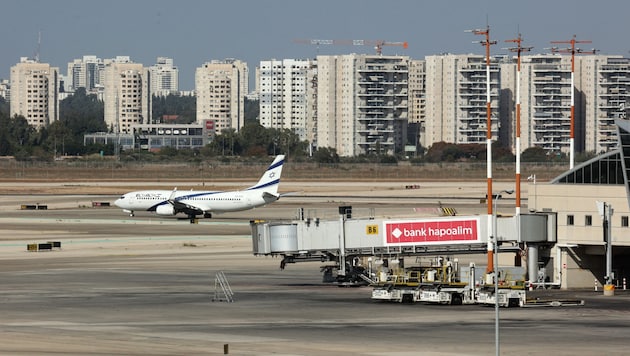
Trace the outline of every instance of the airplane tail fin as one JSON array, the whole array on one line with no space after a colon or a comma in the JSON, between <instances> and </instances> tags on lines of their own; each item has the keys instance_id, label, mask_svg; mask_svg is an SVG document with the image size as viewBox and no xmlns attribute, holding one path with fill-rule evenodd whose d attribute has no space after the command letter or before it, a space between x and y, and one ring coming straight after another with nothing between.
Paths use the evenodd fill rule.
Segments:
<instances>
[{"instance_id":1,"label":"airplane tail fin","mask_svg":"<svg viewBox=\"0 0 630 356\"><path fill-rule=\"evenodd\" d=\"M260 189L267 193L277 196L277 191L280 180L282 169L284 162L284 155L278 155L270 165L260 179L257 184L247 189L249 190Z\"/></svg>"}]
</instances>

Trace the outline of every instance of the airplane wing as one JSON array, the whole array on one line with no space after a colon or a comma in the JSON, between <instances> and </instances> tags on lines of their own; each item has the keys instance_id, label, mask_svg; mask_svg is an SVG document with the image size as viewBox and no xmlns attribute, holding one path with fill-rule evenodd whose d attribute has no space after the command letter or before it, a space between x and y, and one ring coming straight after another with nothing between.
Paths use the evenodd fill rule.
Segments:
<instances>
[{"instance_id":1,"label":"airplane wing","mask_svg":"<svg viewBox=\"0 0 630 356\"><path fill-rule=\"evenodd\" d=\"M197 215L204 214L204 210L200 208L193 205L184 203L175 199L175 195L177 190L175 187L168 200L168 201L173 207L175 212L182 212L188 215Z\"/></svg>"},{"instance_id":2,"label":"airplane wing","mask_svg":"<svg viewBox=\"0 0 630 356\"><path fill-rule=\"evenodd\" d=\"M170 202L173 206L177 212L182 212L188 215L197 215L204 214L204 210L200 208L190 204L186 204L175 200L176 201L170 201Z\"/></svg>"}]
</instances>

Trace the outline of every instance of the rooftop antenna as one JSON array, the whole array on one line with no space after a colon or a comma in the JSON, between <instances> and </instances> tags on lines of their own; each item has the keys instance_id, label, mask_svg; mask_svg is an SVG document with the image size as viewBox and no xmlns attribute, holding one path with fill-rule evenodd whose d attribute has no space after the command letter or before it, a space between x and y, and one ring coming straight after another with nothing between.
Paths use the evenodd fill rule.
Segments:
<instances>
[{"instance_id":1,"label":"rooftop antenna","mask_svg":"<svg viewBox=\"0 0 630 356\"><path fill-rule=\"evenodd\" d=\"M41 31L42 30L38 31L38 37L37 46L34 55L34 61L38 63L40 62L40 58L41 40Z\"/></svg>"}]
</instances>

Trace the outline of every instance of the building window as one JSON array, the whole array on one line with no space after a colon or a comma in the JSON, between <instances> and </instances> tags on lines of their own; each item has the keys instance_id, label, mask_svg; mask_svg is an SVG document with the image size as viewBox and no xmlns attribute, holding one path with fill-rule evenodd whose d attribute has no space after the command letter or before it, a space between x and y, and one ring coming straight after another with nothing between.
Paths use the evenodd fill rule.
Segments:
<instances>
[{"instance_id":1,"label":"building window","mask_svg":"<svg viewBox=\"0 0 630 356\"><path fill-rule=\"evenodd\" d=\"M629 220L628 216L621 216L621 226L624 227L628 227L629 225Z\"/></svg>"},{"instance_id":2,"label":"building window","mask_svg":"<svg viewBox=\"0 0 630 356\"><path fill-rule=\"evenodd\" d=\"M567 215L567 225L571 226L574 225L574 215Z\"/></svg>"},{"instance_id":3,"label":"building window","mask_svg":"<svg viewBox=\"0 0 630 356\"><path fill-rule=\"evenodd\" d=\"M591 226L592 224L592 216L590 215L586 215L585 218L585 226Z\"/></svg>"}]
</instances>

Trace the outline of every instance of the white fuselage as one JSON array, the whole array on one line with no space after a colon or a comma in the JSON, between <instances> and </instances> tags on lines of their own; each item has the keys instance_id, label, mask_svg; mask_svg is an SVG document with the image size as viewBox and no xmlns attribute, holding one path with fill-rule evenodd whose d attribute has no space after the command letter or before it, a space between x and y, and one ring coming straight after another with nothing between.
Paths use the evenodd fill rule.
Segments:
<instances>
[{"instance_id":1,"label":"white fuselage","mask_svg":"<svg viewBox=\"0 0 630 356\"><path fill-rule=\"evenodd\" d=\"M214 213L229 212L246 210L272 203L279 198L278 189L285 155L277 155L273 161L256 184L248 188L241 190L224 192L220 191L186 191L148 190L126 193L113 203L133 216L134 211L154 211L159 215L172 216L182 212L192 218L198 215L209 217Z\"/></svg>"},{"instance_id":2,"label":"white fuselage","mask_svg":"<svg viewBox=\"0 0 630 356\"><path fill-rule=\"evenodd\" d=\"M181 191L175 192L172 199L183 204L193 206L203 211L216 213L238 211L250 209L268 204L277 199L272 199L264 200L263 190L246 190L242 191L232 191L228 192L214 191ZM113 203L119 207L128 211L156 211L159 206L165 206L170 205L168 201L173 192L166 190L146 190L127 193Z\"/></svg>"}]
</instances>

